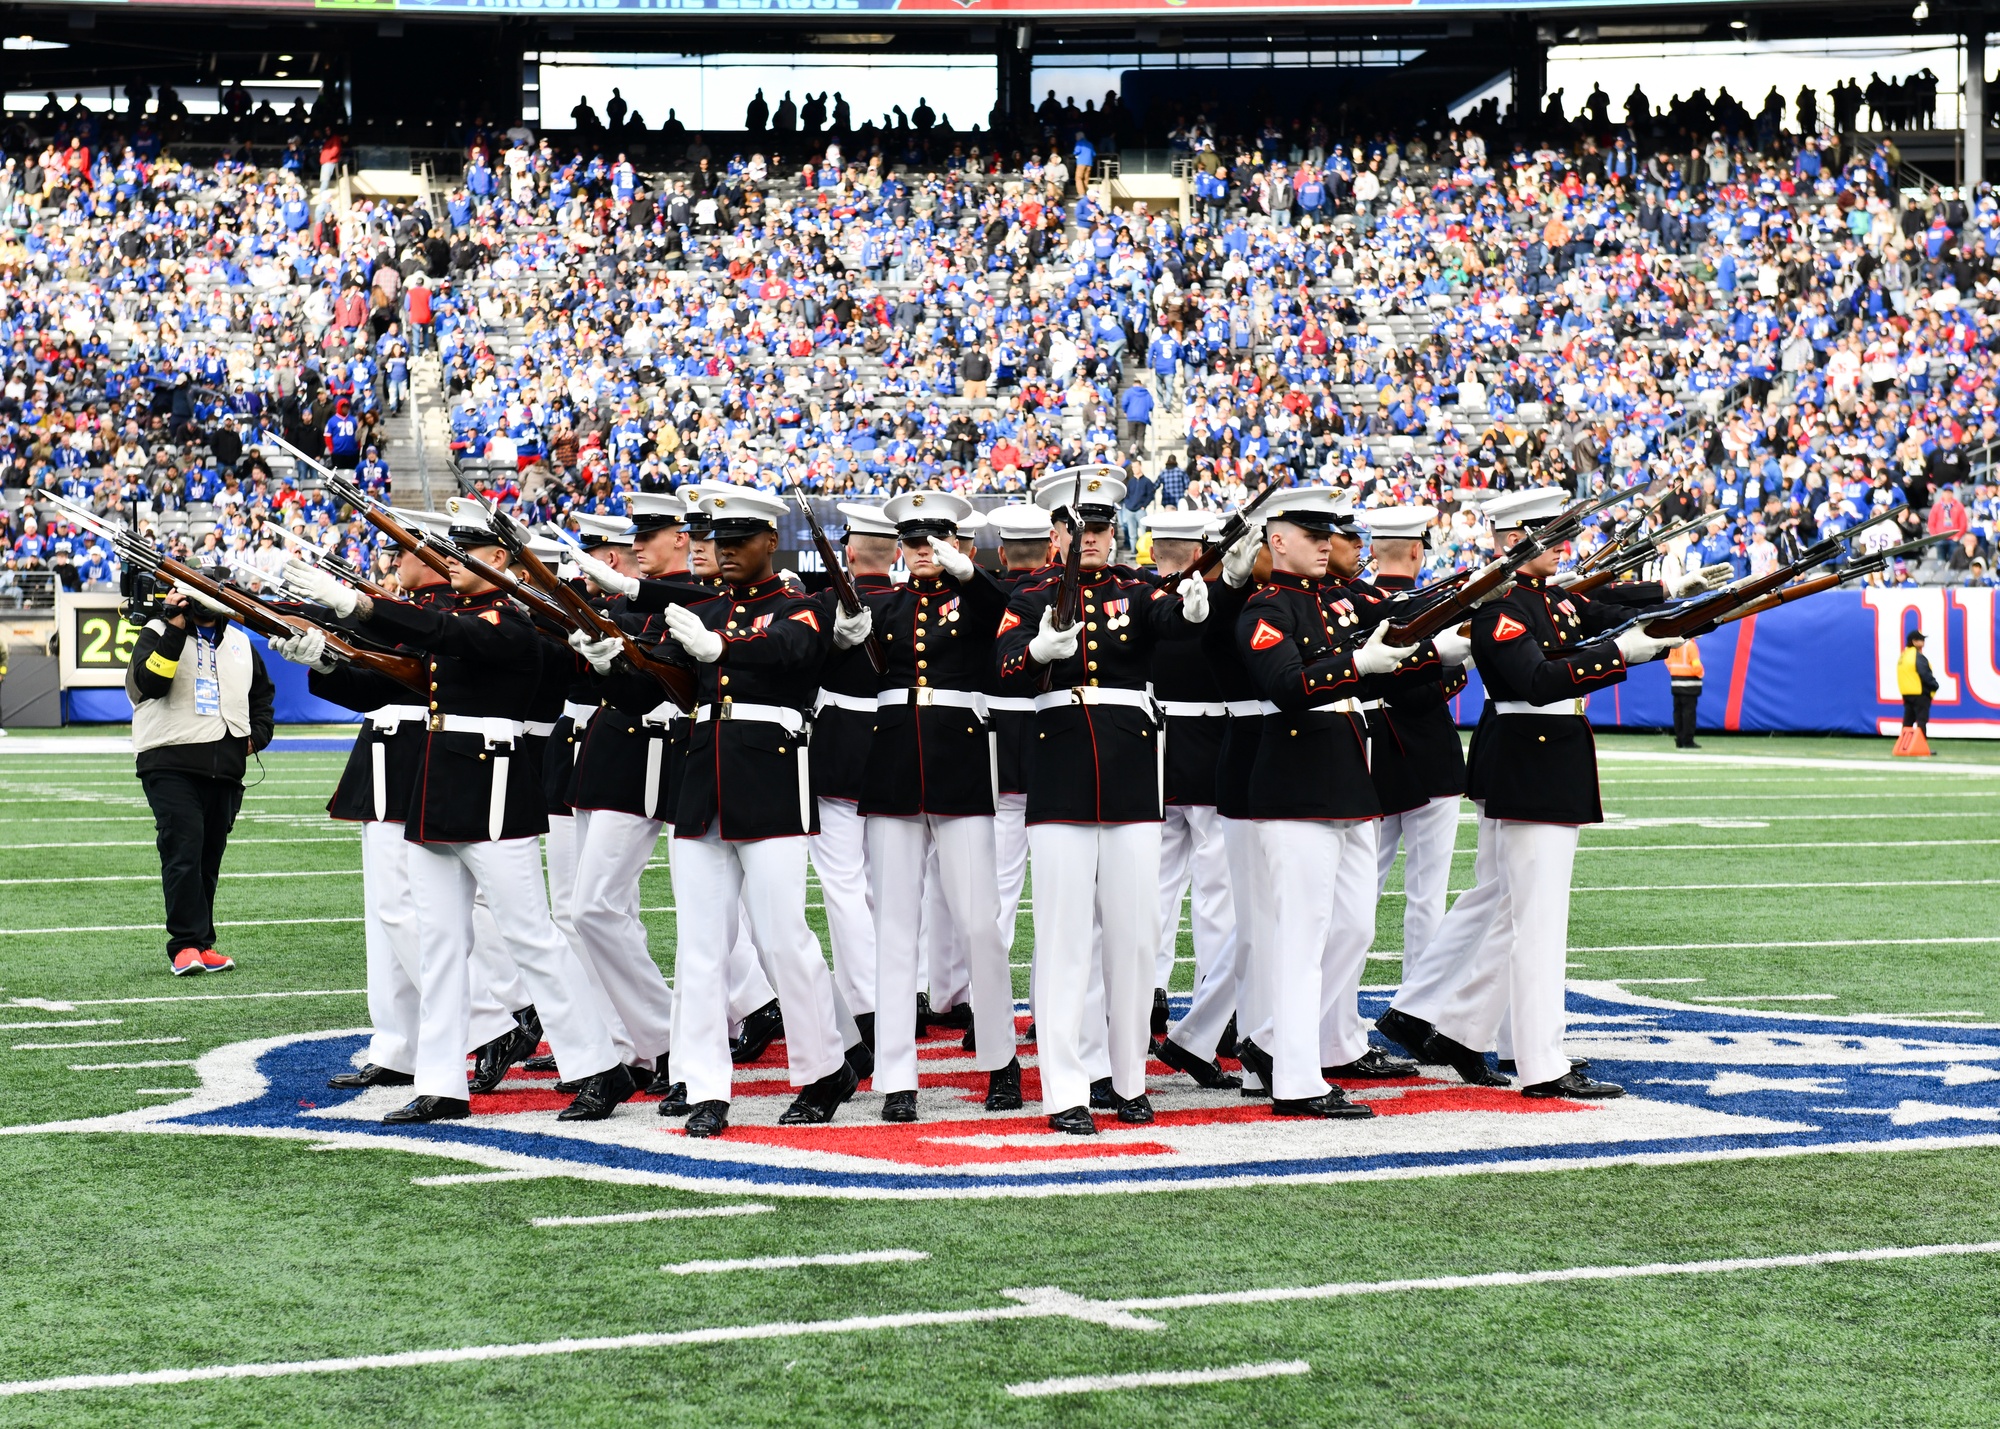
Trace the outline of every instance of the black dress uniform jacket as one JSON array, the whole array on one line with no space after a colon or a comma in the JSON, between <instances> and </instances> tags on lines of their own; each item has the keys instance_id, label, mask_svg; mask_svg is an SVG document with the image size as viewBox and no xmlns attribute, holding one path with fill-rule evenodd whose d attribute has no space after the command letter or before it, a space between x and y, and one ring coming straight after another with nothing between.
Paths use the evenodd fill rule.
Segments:
<instances>
[{"instance_id":1,"label":"black dress uniform jacket","mask_svg":"<svg viewBox=\"0 0 2000 1429\"><path fill-rule=\"evenodd\" d=\"M364 719L326 811L335 820L402 822L406 817L426 738L424 720L405 720L387 733ZM329 672L308 671L308 688L315 696L364 714L390 706L416 706L421 698L404 684L378 672L342 663ZM450 586L440 583L421 587L410 594L409 603L426 608L453 600ZM381 808L377 809L374 772L378 759L383 769Z\"/></svg>"},{"instance_id":2,"label":"black dress uniform jacket","mask_svg":"<svg viewBox=\"0 0 2000 1429\"><path fill-rule=\"evenodd\" d=\"M548 830L538 768L518 740L444 729L445 716L468 716L523 722L529 719L541 677L545 640L518 605L502 592L444 599L431 606L375 601L367 629L425 653L429 671L431 716L405 824L405 837L413 842L481 842L491 838L489 817L496 771L507 761L500 839L538 836Z\"/></svg>"},{"instance_id":3,"label":"black dress uniform jacket","mask_svg":"<svg viewBox=\"0 0 2000 1429\"><path fill-rule=\"evenodd\" d=\"M1238 711L1227 716L1218 741L1214 807L1220 816L1248 820L1250 778L1260 743L1263 717L1253 709L1262 696L1238 648L1235 625L1257 586L1230 587L1225 581L1211 585L1211 615L1201 638L1201 647L1221 700Z\"/></svg>"},{"instance_id":4,"label":"black dress uniform jacket","mask_svg":"<svg viewBox=\"0 0 2000 1429\"><path fill-rule=\"evenodd\" d=\"M1575 825L1602 821L1593 734L1584 715L1512 714L1496 709L1497 701L1545 705L1579 697L1624 681L1627 667L1613 642L1591 638L1627 622L1627 607L1568 594L1535 578L1522 577L1509 594L1480 608L1473 617L1473 653L1489 698L1475 746L1471 781L1490 819Z\"/></svg>"},{"instance_id":5,"label":"black dress uniform jacket","mask_svg":"<svg viewBox=\"0 0 2000 1429\"><path fill-rule=\"evenodd\" d=\"M875 727L874 699L883 682L871 666L864 645L843 650L830 648L820 679L821 697L814 719L810 752L814 791L818 797L858 802L862 794L863 773ZM879 639L883 618L881 601L894 587L888 576L867 574L853 577L858 596L871 609ZM829 588L818 593L822 619L829 629L840 612L838 599ZM866 702L868 709L850 709L833 702L829 695Z\"/></svg>"},{"instance_id":6,"label":"black dress uniform jacket","mask_svg":"<svg viewBox=\"0 0 2000 1429\"><path fill-rule=\"evenodd\" d=\"M1153 709L1120 704L1086 704L1080 696L1070 702L1036 712L1027 781L1026 823L1121 823L1155 821L1161 818L1161 732ZM1200 628L1183 617L1180 599L1172 592L1109 569L1083 575L1079 592L1079 615L1083 628L1076 653L1052 668L1050 692L1096 687L1144 692L1148 686L1154 649L1160 640L1193 637ZM1055 605L1061 573L1021 584L1002 619L998 649L1000 676L1010 679L1039 669L1027 652L1045 610Z\"/></svg>"},{"instance_id":7,"label":"black dress uniform jacket","mask_svg":"<svg viewBox=\"0 0 2000 1429\"><path fill-rule=\"evenodd\" d=\"M1234 592L1219 580L1209 582L1210 616L1190 637L1162 640L1155 649L1152 668L1154 694L1163 707L1166 744L1164 803L1170 806L1213 806L1217 803L1216 782L1227 718L1223 710L1223 694L1206 647L1207 628L1231 624L1248 591ZM1206 707L1206 714L1175 712L1195 705Z\"/></svg>"},{"instance_id":8,"label":"black dress uniform jacket","mask_svg":"<svg viewBox=\"0 0 2000 1429\"><path fill-rule=\"evenodd\" d=\"M1386 699L1380 709L1369 713L1370 730L1378 748L1392 744L1401 754L1415 788L1427 799L1464 794L1466 787L1466 761L1458 731L1449 708L1449 701L1464 689L1468 679L1465 666L1443 668L1439 680L1399 691ZM1378 575L1371 581L1376 590L1390 597L1416 589L1414 578L1398 575Z\"/></svg>"},{"instance_id":9,"label":"black dress uniform jacket","mask_svg":"<svg viewBox=\"0 0 2000 1429\"><path fill-rule=\"evenodd\" d=\"M1028 749L1034 740L1034 713L1031 708L1001 708L997 704L989 708L989 722L996 753L998 787L1001 794L1026 794ZM1030 661L1029 668L1005 675L995 664L983 689L996 701L1031 700L1039 692L1036 669ZM1028 571L1002 572L995 577L1011 599L1024 586L1044 579L1056 568L1045 566Z\"/></svg>"},{"instance_id":10,"label":"black dress uniform jacket","mask_svg":"<svg viewBox=\"0 0 2000 1429\"><path fill-rule=\"evenodd\" d=\"M1458 755L1456 732L1445 712L1447 676L1452 680L1453 692L1464 685L1463 668L1446 669L1435 657L1434 647L1427 646L1381 684L1372 683L1368 700L1376 706L1362 713L1367 732L1370 771L1384 816L1407 812L1427 804L1433 793L1418 750L1406 741L1390 710L1405 710L1405 718L1414 719L1427 714L1442 717L1462 779L1462 756ZM1365 627L1395 618L1400 603L1394 595L1368 582L1330 583L1361 613ZM1459 793L1457 788L1437 792Z\"/></svg>"},{"instance_id":11,"label":"black dress uniform jacket","mask_svg":"<svg viewBox=\"0 0 2000 1429\"><path fill-rule=\"evenodd\" d=\"M668 723L648 723L646 716L669 698L660 683L646 677L635 693L649 686L656 697L652 706L629 709L607 704L598 711L576 738L576 754L568 795L569 805L578 810L616 812L666 821L672 816L673 768L683 762L683 754L673 747L678 719ZM608 615L643 648L650 648L666 638L666 623L662 615L629 613L621 597L605 606Z\"/></svg>"},{"instance_id":12,"label":"black dress uniform jacket","mask_svg":"<svg viewBox=\"0 0 2000 1429\"><path fill-rule=\"evenodd\" d=\"M748 586L733 586L689 608L726 640L721 658L713 663L696 662L670 637L655 648L654 655L689 667L697 677L697 713L710 713L691 724L687 758L674 818L677 837L698 838L716 824L723 840L742 841L817 833L818 827L809 769L808 718L831 643L830 622L814 597L796 593L775 576ZM616 672L603 681L608 700L626 709L649 709L658 702L658 683L635 672ZM736 705L777 706L798 714L797 726L735 715Z\"/></svg>"},{"instance_id":13,"label":"black dress uniform jacket","mask_svg":"<svg viewBox=\"0 0 2000 1429\"><path fill-rule=\"evenodd\" d=\"M884 705L877 711L858 810L863 815L989 816L994 813L998 779L996 747L980 711L957 704L924 703L935 690L980 695L995 666L994 643L1012 594L990 573L978 567L963 584L947 576L919 577L874 599L875 625L887 661L882 690L910 690L905 703Z\"/></svg>"}]
</instances>

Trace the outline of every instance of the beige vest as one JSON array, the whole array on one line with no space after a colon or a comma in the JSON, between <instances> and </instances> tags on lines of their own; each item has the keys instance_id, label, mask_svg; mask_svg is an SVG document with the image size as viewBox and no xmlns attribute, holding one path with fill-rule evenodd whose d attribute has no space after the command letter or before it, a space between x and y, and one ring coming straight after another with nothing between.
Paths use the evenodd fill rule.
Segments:
<instances>
[{"instance_id":1,"label":"beige vest","mask_svg":"<svg viewBox=\"0 0 2000 1429\"><path fill-rule=\"evenodd\" d=\"M229 736L246 737L250 734L249 696L255 661L251 641L245 632L233 624L227 627L215 651L220 695L220 715L198 715L195 709L199 635L190 631L166 698L141 700L136 693L132 676L128 674L126 687L134 705L132 737L136 753L167 745L211 743ZM149 628L164 632L164 622L149 622Z\"/></svg>"}]
</instances>

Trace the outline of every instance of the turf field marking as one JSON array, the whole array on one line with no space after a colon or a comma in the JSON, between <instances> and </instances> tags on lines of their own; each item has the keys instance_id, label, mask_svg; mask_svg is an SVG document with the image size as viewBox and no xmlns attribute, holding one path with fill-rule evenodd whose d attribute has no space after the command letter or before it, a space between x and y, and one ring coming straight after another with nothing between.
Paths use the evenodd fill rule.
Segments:
<instances>
[{"instance_id":1,"label":"turf field marking","mask_svg":"<svg viewBox=\"0 0 2000 1429\"><path fill-rule=\"evenodd\" d=\"M411 1185L425 1187L441 1187L527 1180L554 1179L570 1174L564 1171L522 1170L448 1174L412 1178Z\"/></svg>"},{"instance_id":2,"label":"turf field marking","mask_svg":"<svg viewBox=\"0 0 2000 1429\"><path fill-rule=\"evenodd\" d=\"M1617 984L1634 986L1643 985L1696 984L1706 982L1704 977L1659 977L1657 978L1615 978L1607 980Z\"/></svg>"},{"instance_id":3,"label":"turf field marking","mask_svg":"<svg viewBox=\"0 0 2000 1429\"><path fill-rule=\"evenodd\" d=\"M2000 839L1953 839L1947 840L1843 841L1765 842L1748 841L1698 844L1667 844L1581 845L1577 851L1581 854L1606 853L1698 852L1721 853L1737 851L1812 849L1911 848L1967 847L2000 845ZM1471 846L1454 849L1453 857L1471 857L1477 850Z\"/></svg>"},{"instance_id":4,"label":"turf field marking","mask_svg":"<svg viewBox=\"0 0 2000 1429\"><path fill-rule=\"evenodd\" d=\"M1618 811L1607 811L1607 823L1592 827L1611 833L1623 829L1638 829L1695 825L1730 829L1755 828L1778 822L1795 822L1911 820L1959 819L1964 820L1982 817L1977 809L1965 811L1873 813L1813 813L1736 815L1629 818Z\"/></svg>"},{"instance_id":5,"label":"turf field marking","mask_svg":"<svg viewBox=\"0 0 2000 1429\"><path fill-rule=\"evenodd\" d=\"M1758 942L1579 946L1570 948L1570 952L1590 952L1723 951L1806 948L1884 947L2000 944L2000 937L1938 937L1934 938L1876 938L1870 939L1762 941Z\"/></svg>"},{"instance_id":6,"label":"turf field marking","mask_svg":"<svg viewBox=\"0 0 2000 1429\"><path fill-rule=\"evenodd\" d=\"M1142 1388L1173 1387L1309 1374L1312 1368L1307 1361L1294 1360L1244 1364L1210 1369L1059 1378L1007 1385L1007 1393L1019 1399Z\"/></svg>"},{"instance_id":7,"label":"turf field marking","mask_svg":"<svg viewBox=\"0 0 2000 1429\"><path fill-rule=\"evenodd\" d=\"M1973 790L1936 789L1932 790L1855 793L1845 791L1735 794L1727 791L1708 791L1692 794L1620 794L1620 802L1714 802L1720 800L1762 802L1820 799L1829 799L1853 802L1866 801L1906 801L1916 796L1929 800L1960 798L1974 799L2000 797L2000 790Z\"/></svg>"},{"instance_id":8,"label":"turf field marking","mask_svg":"<svg viewBox=\"0 0 2000 1429\"><path fill-rule=\"evenodd\" d=\"M51 886L116 882L159 882L159 872L140 874L0 879L0 886ZM334 877L359 877L363 871L358 868L296 871L224 872L217 875L222 879L280 879Z\"/></svg>"},{"instance_id":9,"label":"turf field marking","mask_svg":"<svg viewBox=\"0 0 2000 1429\"><path fill-rule=\"evenodd\" d=\"M117 1071L151 1069L169 1067L192 1067L197 1065L196 1060L152 1060L122 1063L80 1064L70 1064L69 1070L74 1072Z\"/></svg>"},{"instance_id":10,"label":"turf field marking","mask_svg":"<svg viewBox=\"0 0 2000 1429\"><path fill-rule=\"evenodd\" d=\"M112 1040L98 1040L55 1043L41 1043L13 1044L12 1051L68 1050L184 1044L186 1037L173 1036L167 1037Z\"/></svg>"},{"instance_id":11,"label":"turf field marking","mask_svg":"<svg viewBox=\"0 0 2000 1429\"><path fill-rule=\"evenodd\" d=\"M1708 995L1693 997L1693 1001L1701 1003L1723 1003L1789 1001L1797 1002L1838 1000L1838 995L1817 993L1796 993L1792 994L1746 995Z\"/></svg>"},{"instance_id":12,"label":"turf field marking","mask_svg":"<svg viewBox=\"0 0 2000 1429\"><path fill-rule=\"evenodd\" d=\"M1523 1287L1553 1283L1644 1278L2000 1254L2000 1240L1696 1262L1594 1267L1263 1289L1098 1302L1052 1287L1001 1291L1014 1304L982 1308L712 1327L693 1330L423 1350L312 1360L228 1364L0 1382L0 1397L170 1385L550 1357L593 1352L741 1342L1055 1318L1145 1331L1166 1327L1135 1311L1321 1300L1417 1291Z\"/></svg>"},{"instance_id":13,"label":"turf field marking","mask_svg":"<svg viewBox=\"0 0 2000 1429\"><path fill-rule=\"evenodd\" d=\"M107 848L155 848L158 840L150 839L99 841L72 841L14 844L0 844L0 854L14 851ZM231 849L242 845L290 845L306 843L353 843L358 841L354 836L303 837L291 838L236 838L232 836L228 843Z\"/></svg>"},{"instance_id":14,"label":"turf field marking","mask_svg":"<svg viewBox=\"0 0 2000 1429\"><path fill-rule=\"evenodd\" d=\"M790 1269L818 1266L842 1266L923 1261L930 1258L929 1253L910 1249L887 1250L802 1256L787 1256L718 1260L699 1260L661 1266L663 1272L680 1275Z\"/></svg>"},{"instance_id":15,"label":"turf field marking","mask_svg":"<svg viewBox=\"0 0 2000 1429\"><path fill-rule=\"evenodd\" d=\"M531 1220L530 1225L541 1228L589 1226L671 1220L745 1216L773 1212L776 1208L768 1204L745 1203L737 1205L667 1209L585 1216L538 1217Z\"/></svg>"},{"instance_id":16,"label":"turf field marking","mask_svg":"<svg viewBox=\"0 0 2000 1429\"><path fill-rule=\"evenodd\" d=\"M122 1025L123 1019L117 1018L99 1018L68 1021L36 1021L0 1024L0 1030L10 1031Z\"/></svg>"},{"instance_id":17,"label":"turf field marking","mask_svg":"<svg viewBox=\"0 0 2000 1429\"><path fill-rule=\"evenodd\" d=\"M365 996L365 989L345 990L304 990L272 991L230 994L192 994L103 999L65 1000L30 998L9 999L10 1006L64 1012L83 1007L168 1004L244 1000L262 1000L301 997Z\"/></svg>"},{"instance_id":18,"label":"turf field marking","mask_svg":"<svg viewBox=\"0 0 2000 1429\"><path fill-rule=\"evenodd\" d=\"M136 1088L133 1093L140 1095L191 1095L200 1091L200 1088Z\"/></svg>"},{"instance_id":19,"label":"turf field marking","mask_svg":"<svg viewBox=\"0 0 2000 1429\"><path fill-rule=\"evenodd\" d=\"M102 933L157 932L164 931L164 924L146 924L142 925L100 925L64 928L16 929L0 929L0 936L48 936L67 933ZM215 923L216 928L235 928L360 923L365 920L360 916L255 920L243 920Z\"/></svg>"},{"instance_id":20,"label":"turf field marking","mask_svg":"<svg viewBox=\"0 0 2000 1429\"><path fill-rule=\"evenodd\" d=\"M1679 752L1599 749L1598 758L1605 761L1643 763L1670 763L1675 765L1806 769L1854 773L1858 770L1915 774L1926 773L1976 774L1991 777L2000 776L2000 764L1984 764L1969 762L1932 762L1904 767L1872 760L1763 755L1739 755Z\"/></svg>"}]
</instances>

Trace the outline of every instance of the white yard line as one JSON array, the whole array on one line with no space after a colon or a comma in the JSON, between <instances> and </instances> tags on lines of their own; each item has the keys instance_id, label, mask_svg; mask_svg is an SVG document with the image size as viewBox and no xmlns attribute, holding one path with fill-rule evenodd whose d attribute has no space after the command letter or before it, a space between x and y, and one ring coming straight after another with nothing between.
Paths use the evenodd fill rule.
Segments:
<instances>
[{"instance_id":1,"label":"white yard line","mask_svg":"<svg viewBox=\"0 0 2000 1429\"><path fill-rule=\"evenodd\" d=\"M126 840L0 844L0 854L17 851L38 850L116 848L156 848L156 839ZM336 836L285 838L230 838L230 848L244 845L291 845L305 843L331 843L358 844L358 835L344 837Z\"/></svg>"},{"instance_id":2,"label":"white yard line","mask_svg":"<svg viewBox=\"0 0 2000 1429\"><path fill-rule=\"evenodd\" d=\"M1729 951L1771 949L1973 945L2000 945L2000 937L1936 937L1932 938L1893 938L1666 944L1574 946L1568 951L1594 953L1680 951Z\"/></svg>"},{"instance_id":3,"label":"white yard line","mask_svg":"<svg viewBox=\"0 0 2000 1429\"><path fill-rule=\"evenodd\" d=\"M456 1173L412 1178L411 1185L425 1187L441 1187L556 1178L568 1174L564 1172L535 1170L511 1170L476 1173Z\"/></svg>"},{"instance_id":4,"label":"white yard line","mask_svg":"<svg viewBox=\"0 0 2000 1429\"><path fill-rule=\"evenodd\" d=\"M168 1004L247 1000L266 1000L301 997L364 996L365 989L343 990L303 990L255 992L232 994L192 994L103 999L86 999L74 1000L31 998L9 998L7 1006L54 1011L67 1011L84 1007Z\"/></svg>"},{"instance_id":5,"label":"white yard line","mask_svg":"<svg viewBox=\"0 0 2000 1429\"><path fill-rule=\"evenodd\" d=\"M91 1064L70 1064L69 1070L75 1072L115 1071L149 1069L168 1067L192 1067L196 1065L195 1060L148 1060L139 1062Z\"/></svg>"},{"instance_id":6,"label":"white yard line","mask_svg":"<svg viewBox=\"0 0 2000 1429\"><path fill-rule=\"evenodd\" d=\"M123 1019L118 1018L99 1018L67 1021L35 1021L0 1024L0 1031L40 1030L122 1025Z\"/></svg>"},{"instance_id":7,"label":"white yard line","mask_svg":"<svg viewBox=\"0 0 2000 1429\"><path fill-rule=\"evenodd\" d=\"M172 1045L187 1042L185 1037L171 1036L167 1037L109 1040L95 1040L53 1043L13 1044L12 1050L17 1052L55 1050L99 1049L104 1048Z\"/></svg>"},{"instance_id":8,"label":"white yard line","mask_svg":"<svg viewBox=\"0 0 2000 1429\"><path fill-rule=\"evenodd\" d=\"M1582 854L1606 853L1701 852L1715 853L1739 851L1812 849L1921 848L1988 846L2000 845L2000 839L1960 839L1938 840L1915 839L1886 841L1719 842L1704 844L1668 844L1582 845L1577 851ZM1454 850L1454 857L1470 856L1476 851L1472 846Z\"/></svg>"},{"instance_id":9,"label":"white yard line","mask_svg":"<svg viewBox=\"0 0 2000 1429\"><path fill-rule=\"evenodd\" d=\"M541 1217L532 1219L530 1225L540 1228L592 1226L672 1220L734 1217L767 1213L776 1210L774 1206L758 1203L745 1203L736 1205L666 1209L584 1216Z\"/></svg>"},{"instance_id":10,"label":"white yard line","mask_svg":"<svg viewBox=\"0 0 2000 1429\"><path fill-rule=\"evenodd\" d=\"M15 886L55 886L120 882L160 882L158 871L144 874L79 876L71 877L0 879L0 887ZM217 875L222 879L283 879L333 877L360 877L362 870L356 869L249 872L224 872Z\"/></svg>"},{"instance_id":11,"label":"white yard line","mask_svg":"<svg viewBox=\"0 0 2000 1429\"><path fill-rule=\"evenodd\" d=\"M1237 1291L1098 1302L1051 1287L1002 1291L1014 1303L983 1308L712 1327L704 1329L423 1350L311 1360L229 1364L64 1376L0 1382L0 1397L256 1379L563 1356L584 1353L918 1329L1036 1319L1066 1319L1127 1329L1165 1329L1165 1325L1134 1313L1146 1309L1191 1309L1222 1305L1281 1303L1424 1291L1522 1287L1596 1280L1621 1280L2000 1254L2000 1241L1993 1241L1633 1266L1604 1266Z\"/></svg>"},{"instance_id":12,"label":"white yard line","mask_svg":"<svg viewBox=\"0 0 2000 1429\"><path fill-rule=\"evenodd\" d=\"M1304 1359L1255 1363L1200 1370L1168 1371L1060 1378L1006 1385L1007 1393L1019 1399L1144 1388L1175 1387L1309 1374L1312 1366Z\"/></svg>"},{"instance_id":13,"label":"white yard line","mask_svg":"<svg viewBox=\"0 0 2000 1429\"><path fill-rule=\"evenodd\" d=\"M1794 993L1790 994L1746 995L1707 995L1693 997L1692 1001L1703 1003L1769 1002L1774 1001L1795 1002L1839 1000L1838 995L1818 993Z\"/></svg>"},{"instance_id":14,"label":"white yard line","mask_svg":"<svg viewBox=\"0 0 2000 1429\"><path fill-rule=\"evenodd\" d=\"M1804 800L1838 800L1843 802L1888 801L1906 802L1919 798L1926 801L1962 798L1971 799L2000 797L2000 790L1984 789L1934 789L1925 791L1851 792L1841 791L1738 794L1730 791L1714 790L1685 794L1619 793L1618 802L1690 802L1694 803L1735 802L1759 803Z\"/></svg>"},{"instance_id":15,"label":"white yard line","mask_svg":"<svg viewBox=\"0 0 2000 1429\"><path fill-rule=\"evenodd\" d=\"M0 929L0 936L46 936L75 933L119 933L164 931L164 924L146 924L142 925L100 925L64 928ZM365 920L360 916L230 921L215 923L216 928L236 928L359 923Z\"/></svg>"},{"instance_id":16,"label":"white yard line","mask_svg":"<svg viewBox=\"0 0 2000 1429\"><path fill-rule=\"evenodd\" d=\"M1596 754L1600 761L1614 763L1665 763L1688 766L1712 766L1746 768L1783 768L1851 772L1862 771L1908 773L1944 773L2000 776L2000 764L1928 761L1906 765L1858 759L1819 758L1769 755L1745 755L1676 751L1634 751L1599 749Z\"/></svg>"},{"instance_id":17,"label":"white yard line","mask_svg":"<svg viewBox=\"0 0 2000 1429\"><path fill-rule=\"evenodd\" d=\"M927 1252L909 1249L827 1254L808 1256L786 1256L717 1260L699 1260L661 1266L662 1271L670 1274L683 1275L790 1269L819 1266L845 1266L923 1261L930 1258Z\"/></svg>"}]
</instances>

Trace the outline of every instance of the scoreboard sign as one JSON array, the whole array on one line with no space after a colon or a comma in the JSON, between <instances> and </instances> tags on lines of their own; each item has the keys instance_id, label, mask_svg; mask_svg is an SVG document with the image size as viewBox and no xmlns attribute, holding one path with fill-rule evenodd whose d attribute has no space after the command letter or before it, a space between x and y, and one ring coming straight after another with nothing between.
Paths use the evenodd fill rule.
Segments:
<instances>
[{"instance_id":1,"label":"scoreboard sign","mask_svg":"<svg viewBox=\"0 0 2000 1429\"><path fill-rule=\"evenodd\" d=\"M122 687L132 651L142 627L131 623L120 614L120 597L111 594L62 592L57 599L57 619L60 686L66 688Z\"/></svg>"}]
</instances>

